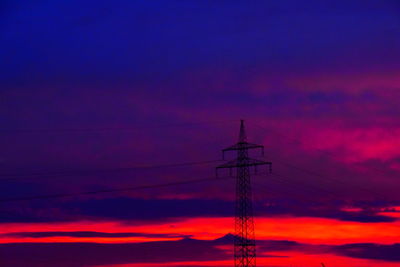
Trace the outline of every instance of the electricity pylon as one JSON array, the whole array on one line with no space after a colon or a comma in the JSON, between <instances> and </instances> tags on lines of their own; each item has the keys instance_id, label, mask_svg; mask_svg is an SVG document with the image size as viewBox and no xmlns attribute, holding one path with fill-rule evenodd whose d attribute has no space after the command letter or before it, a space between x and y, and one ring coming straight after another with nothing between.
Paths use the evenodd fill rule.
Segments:
<instances>
[{"instance_id":1,"label":"electricity pylon","mask_svg":"<svg viewBox=\"0 0 400 267\"><path fill-rule=\"evenodd\" d=\"M271 172L271 162L268 162L255 159L249 158L248 151L250 149L261 149L263 156L264 154L264 146L250 143L247 142L247 139L243 119L241 121L239 137L239 141L234 145L222 150L224 159L225 152L232 151L237 151L237 158L217 167L217 170L221 168L230 168L228 169L236 168L237 172L236 181L235 223L234 248L234 255L235 267L256 267L256 255L255 238L252 199L250 176L250 167L254 165L256 169L258 165L268 165Z\"/></svg>"}]
</instances>

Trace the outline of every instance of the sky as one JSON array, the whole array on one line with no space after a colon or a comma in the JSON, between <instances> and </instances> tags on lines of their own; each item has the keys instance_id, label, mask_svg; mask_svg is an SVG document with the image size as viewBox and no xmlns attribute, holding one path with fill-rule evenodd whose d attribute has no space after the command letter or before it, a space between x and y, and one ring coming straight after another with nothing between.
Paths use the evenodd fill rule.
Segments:
<instances>
[{"instance_id":1,"label":"sky","mask_svg":"<svg viewBox=\"0 0 400 267\"><path fill-rule=\"evenodd\" d=\"M221 150L237 142L240 120L245 120L248 141L266 146L264 160L272 161L272 174L263 169L252 175L258 266L279 267L316 267L322 265L340 267L400 266L400 142L398 137L400 133L400 3L395 0L334 0L208 1L182 0L50 1L4 0L0 5L0 184L0 266L26 267L68 266L135 267L179 266L192 267L233 266L233 248L235 179L222 170L216 178L215 167L222 164Z\"/></svg>"}]
</instances>

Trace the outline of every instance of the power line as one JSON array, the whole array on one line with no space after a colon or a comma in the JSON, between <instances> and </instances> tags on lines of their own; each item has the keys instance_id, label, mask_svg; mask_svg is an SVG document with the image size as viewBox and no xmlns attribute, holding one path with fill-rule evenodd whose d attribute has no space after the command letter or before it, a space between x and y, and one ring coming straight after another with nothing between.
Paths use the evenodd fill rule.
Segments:
<instances>
[{"instance_id":1,"label":"power line","mask_svg":"<svg viewBox=\"0 0 400 267\"><path fill-rule=\"evenodd\" d=\"M327 187L320 187L313 185L309 184L311 183L300 182L302 181L297 181L297 184L302 184L306 186L305 188L309 190L314 191L314 193L319 193L323 192L324 194L328 194L333 195L336 197L338 197L340 195L335 192L326 188ZM293 181L290 177L275 173L273 173L271 174L278 178L282 178L283 180L280 181L287 181L287 183L290 183L290 179L292 183L291 183L293 186Z\"/></svg>"},{"instance_id":2,"label":"power line","mask_svg":"<svg viewBox=\"0 0 400 267\"><path fill-rule=\"evenodd\" d=\"M317 172L291 164L275 158L276 161L287 166L300 171L307 174L324 178L323 180L318 180L323 182L325 181L333 184L337 183L348 186L349 184L344 181L341 178L329 176L326 176ZM356 188L368 193L378 196L384 199L387 197L374 191L364 186L363 186L352 184L351 186L352 188Z\"/></svg>"},{"instance_id":3,"label":"power line","mask_svg":"<svg viewBox=\"0 0 400 267\"><path fill-rule=\"evenodd\" d=\"M265 126L261 125L256 122L254 122L254 125L267 131L273 132L278 135L286 139L291 141L293 143L299 143L303 144L303 140L299 139L301 138L297 138L290 136L289 136L278 131L270 128L266 128ZM336 155L329 151L323 150L319 148L314 148L314 150L321 154L333 159L336 159L337 157ZM371 169L384 174L386 175L388 174L387 170L380 169L375 167L376 166L369 165L369 166Z\"/></svg>"},{"instance_id":4,"label":"power line","mask_svg":"<svg viewBox=\"0 0 400 267\"><path fill-rule=\"evenodd\" d=\"M1 178L0 181L4 181L24 179L35 177L35 178L42 177L48 178L70 176L82 176L94 174L119 172L136 170L143 169L152 169L174 167L189 166L207 164L221 162L221 160L210 160L208 161L204 161L188 162L167 164L138 166L117 168L103 169L82 170L78 170L47 172L30 173L22 174L18 174L0 175L0 177L9 177L7 178Z\"/></svg>"},{"instance_id":5,"label":"power line","mask_svg":"<svg viewBox=\"0 0 400 267\"><path fill-rule=\"evenodd\" d=\"M128 131L126 132L135 131L142 131L146 129L170 128L175 127L188 127L204 125L226 123L235 122L238 120L223 120L219 121L207 121L201 122L179 123L164 124L145 126L139 126L135 123L135 127L115 127L93 128L58 128L28 129L0 129L0 133L28 134L35 133L69 133L92 132L109 132Z\"/></svg>"},{"instance_id":6,"label":"power line","mask_svg":"<svg viewBox=\"0 0 400 267\"><path fill-rule=\"evenodd\" d=\"M27 201L45 199L52 199L70 197L99 194L132 191L144 189L150 189L168 187L173 186L190 184L203 182L224 180L231 179L235 178L231 176L218 177L214 176L212 177L202 178L183 181L178 181L166 183L147 185L136 186L120 188L108 189L81 192L73 193L65 193L42 195L30 196L26 197L10 198L6 198L0 199L0 203L9 202L23 201ZM266 173L261 172L256 175L261 175Z\"/></svg>"},{"instance_id":7,"label":"power line","mask_svg":"<svg viewBox=\"0 0 400 267\"><path fill-rule=\"evenodd\" d=\"M270 181L278 182L285 185L285 188L290 189L290 195L294 194L301 197L305 197L310 200L315 200L315 195L319 194L324 196L329 195L335 196L336 198L340 195L333 191L329 190L325 187L320 187L316 186L306 183L297 181L295 182L288 176L281 175L275 172L273 172L269 178ZM270 190L276 193L282 193L277 190L273 190L269 187L268 191ZM257 183L258 186L262 189L267 186ZM305 190L309 192L301 192ZM296 188L300 189L302 190L296 190ZM283 190L286 192L287 194L287 190ZM270 193L270 192L264 191Z\"/></svg>"},{"instance_id":8,"label":"power line","mask_svg":"<svg viewBox=\"0 0 400 267\"><path fill-rule=\"evenodd\" d=\"M285 162L274 157L275 160L287 166L312 175L317 176L324 178L325 181L336 182L346 185L348 185L348 184L344 182L341 178L329 177L312 170L302 167L297 166L290 163ZM255 125L265 130L274 132L281 136L286 138L288 139L297 140L298 142L302 142L302 140L298 139L290 138L283 134L275 130L269 129L257 123L255 123ZM375 192L366 187L362 187L354 185L351 186L353 187L357 187L363 191L377 195L379 195L381 198L386 199L386 196L383 195ZM334 156L332 153L318 149L317 149L320 153L325 154L333 158ZM376 169L375 170L382 172L382 170Z\"/></svg>"},{"instance_id":9,"label":"power line","mask_svg":"<svg viewBox=\"0 0 400 267\"><path fill-rule=\"evenodd\" d=\"M312 190L307 192L303 192L303 193L297 190L296 191L294 187L288 189L287 185L291 183L287 181L279 179L273 179L273 177L270 177L270 181L277 182L285 186L285 190L281 190L273 189L269 184L268 186L264 184L257 182L253 182L254 185L256 185L254 192L255 192L254 197L258 199L258 202L261 202L259 196L257 192L260 191L269 195L281 196L285 196L286 199L288 195L297 197L295 201L300 201L298 200L304 201L304 197L305 198L309 201L313 201L313 203L316 199L314 196L314 191ZM310 188L306 188L306 190L308 189Z\"/></svg>"},{"instance_id":10,"label":"power line","mask_svg":"<svg viewBox=\"0 0 400 267\"><path fill-rule=\"evenodd\" d=\"M0 203L9 202L22 201L26 201L44 199L51 199L58 198L71 197L89 195L99 194L106 193L111 193L137 190L146 189L160 188L172 186L190 184L209 181L223 180L228 179L232 179L232 177L216 177L208 178L196 179L185 181L179 181L160 184L146 185L120 188L91 191L82 192L74 193L63 193L55 194L41 195L25 197L13 198L8 198L0 199Z\"/></svg>"}]
</instances>

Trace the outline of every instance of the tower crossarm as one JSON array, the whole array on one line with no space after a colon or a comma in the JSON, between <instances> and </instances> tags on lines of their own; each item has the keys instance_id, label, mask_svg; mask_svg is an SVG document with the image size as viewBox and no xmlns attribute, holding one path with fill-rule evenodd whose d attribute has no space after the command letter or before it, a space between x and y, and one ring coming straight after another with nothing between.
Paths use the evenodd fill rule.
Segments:
<instances>
[{"instance_id":1,"label":"tower crossarm","mask_svg":"<svg viewBox=\"0 0 400 267\"><path fill-rule=\"evenodd\" d=\"M229 161L223 164L216 167L217 169L226 168L249 167L247 166L269 165L271 166L272 164L271 162L263 161L257 159L247 158L243 159L245 160L240 160L236 159L236 160Z\"/></svg>"},{"instance_id":2,"label":"tower crossarm","mask_svg":"<svg viewBox=\"0 0 400 267\"><path fill-rule=\"evenodd\" d=\"M264 147L265 146L256 144L245 142L238 142L238 143L222 150L222 158L225 159L225 153L231 151L245 152L246 154L249 149L261 149L261 153L263 157L264 155Z\"/></svg>"},{"instance_id":3,"label":"tower crossarm","mask_svg":"<svg viewBox=\"0 0 400 267\"><path fill-rule=\"evenodd\" d=\"M265 147L262 145L255 144L244 142L238 142L238 143L222 150L223 152L232 151L241 150L250 149L254 149L259 148L263 149Z\"/></svg>"}]
</instances>

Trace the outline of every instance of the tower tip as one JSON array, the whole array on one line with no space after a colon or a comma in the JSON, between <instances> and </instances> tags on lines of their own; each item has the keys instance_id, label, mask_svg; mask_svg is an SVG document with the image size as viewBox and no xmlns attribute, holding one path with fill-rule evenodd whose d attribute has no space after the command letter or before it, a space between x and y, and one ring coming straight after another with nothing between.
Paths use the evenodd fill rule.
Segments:
<instances>
[{"instance_id":1,"label":"tower tip","mask_svg":"<svg viewBox=\"0 0 400 267\"><path fill-rule=\"evenodd\" d=\"M240 129L239 138L239 142L241 142L242 143L247 141L247 139L245 131L244 121L243 119L239 120L241 121Z\"/></svg>"}]
</instances>

